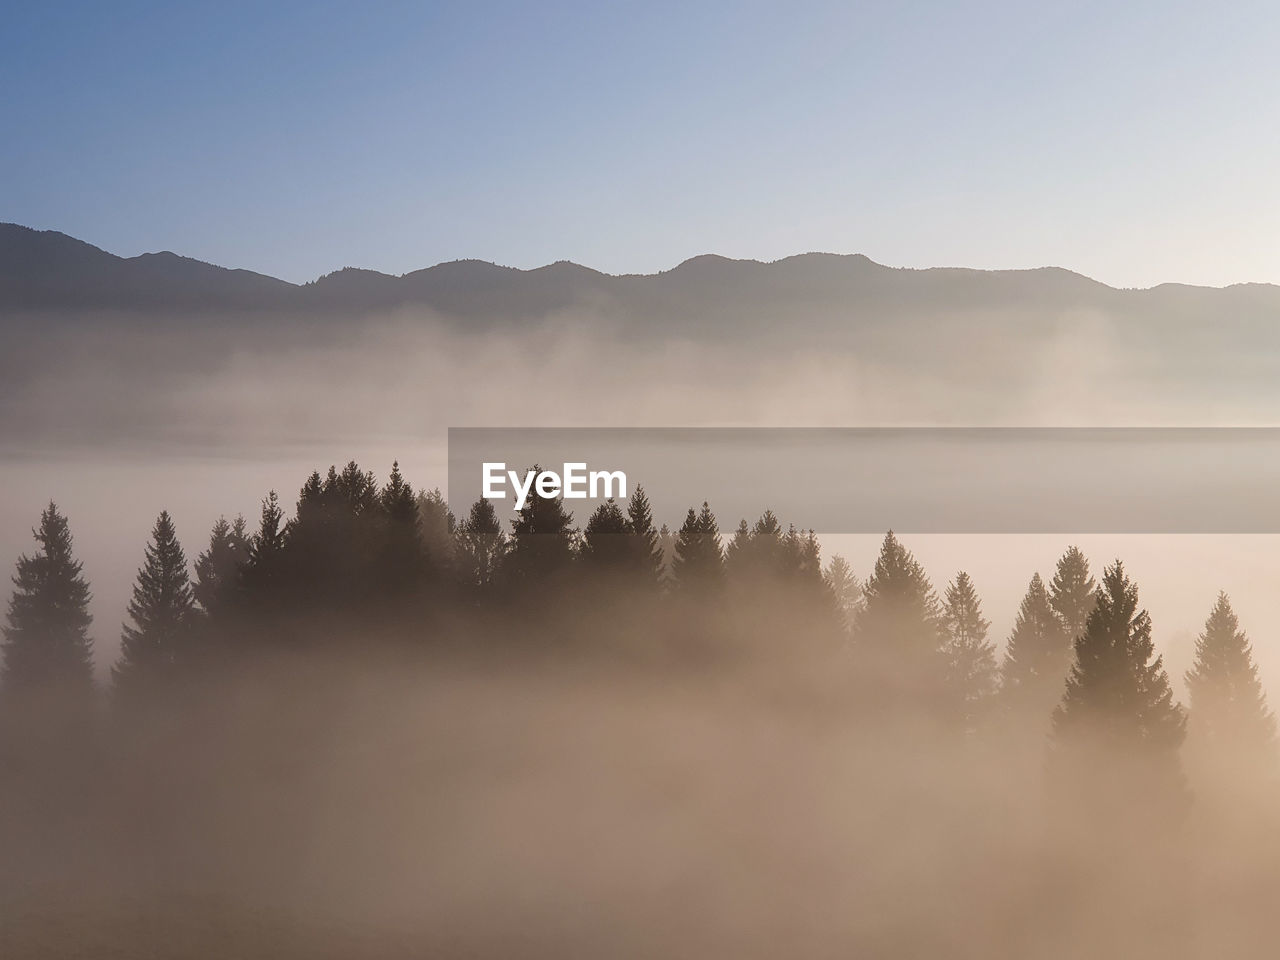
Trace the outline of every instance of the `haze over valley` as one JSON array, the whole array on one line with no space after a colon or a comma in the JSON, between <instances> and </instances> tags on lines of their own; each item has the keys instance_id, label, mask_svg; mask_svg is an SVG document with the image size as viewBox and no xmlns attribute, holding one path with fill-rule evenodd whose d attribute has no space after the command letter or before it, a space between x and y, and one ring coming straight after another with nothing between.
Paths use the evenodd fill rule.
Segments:
<instances>
[{"instance_id":1,"label":"haze over valley","mask_svg":"<svg viewBox=\"0 0 1280 960\"><path fill-rule=\"evenodd\" d=\"M860 256L803 254L770 264L703 256L656 275L611 276L565 261L527 272L473 260L445 263L400 277L347 269L302 286L165 253L123 259L59 233L3 224L0 228L0 319L8 348L0 361L0 470L7 494L0 506L0 548L10 557L28 549L31 522L51 496L71 513L95 586L103 671L109 663L145 532L159 503L167 504L192 552L218 515L253 517L266 490L278 489L287 504L307 472L353 458L382 477L395 459L418 486L447 488L444 435L448 426L899 425L1270 425L1280 402L1280 288L1268 284L1117 290L1061 268L1019 271L893 269ZM912 544L939 578L988 556L991 569L971 569L987 592L997 636L1008 630L1029 569L1043 568L1063 545L1059 538L1028 536L1016 547L981 547L963 538L914 537ZM1164 647L1184 661L1212 593L1184 591L1177 548L1095 535L1097 559L1139 555ZM1232 565L1240 538L1219 538L1222 589L1230 589L1260 638L1280 630L1280 612L1269 596L1280 570L1264 537L1243 548L1249 559ZM844 552L864 574L875 543L847 537L830 539L827 552ZM1258 644L1262 669L1280 685L1280 644ZM678 526L680 507L660 519Z\"/></svg>"}]
</instances>

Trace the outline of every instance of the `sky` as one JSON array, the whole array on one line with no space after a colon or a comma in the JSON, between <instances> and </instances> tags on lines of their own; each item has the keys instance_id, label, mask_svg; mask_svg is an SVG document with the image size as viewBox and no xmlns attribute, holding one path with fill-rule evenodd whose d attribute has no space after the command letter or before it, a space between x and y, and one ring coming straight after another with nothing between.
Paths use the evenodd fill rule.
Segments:
<instances>
[{"instance_id":1,"label":"sky","mask_svg":"<svg viewBox=\"0 0 1280 960\"><path fill-rule=\"evenodd\" d=\"M1280 16L1270 3L698 3L297 3L22 3L0 0L0 130L0 220L63 231L123 256L164 249L301 282L347 265L399 273L471 256L525 268L567 258L612 273L658 271L702 253L768 260L812 250L855 253L898 266L1067 267L1117 286L1280 280L1280 127L1274 116L1280 85L1274 42Z\"/></svg>"}]
</instances>

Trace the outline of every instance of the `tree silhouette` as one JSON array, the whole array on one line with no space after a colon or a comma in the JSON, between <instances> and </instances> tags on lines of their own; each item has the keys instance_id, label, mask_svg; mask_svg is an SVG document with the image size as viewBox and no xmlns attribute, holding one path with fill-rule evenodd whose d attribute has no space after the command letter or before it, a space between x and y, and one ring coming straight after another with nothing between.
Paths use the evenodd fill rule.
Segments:
<instances>
[{"instance_id":1,"label":"tree silhouette","mask_svg":"<svg viewBox=\"0 0 1280 960\"><path fill-rule=\"evenodd\" d=\"M1189 743L1198 765L1208 769L1209 774L1230 772L1233 765L1253 767L1256 772L1275 773L1275 718L1268 706L1253 658L1251 646L1225 593L1220 593L1197 641L1195 662L1186 679L1190 700Z\"/></svg>"},{"instance_id":2,"label":"tree silhouette","mask_svg":"<svg viewBox=\"0 0 1280 960\"><path fill-rule=\"evenodd\" d=\"M664 569L664 557L660 532L654 528L651 506L643 486L637 484L628 502L627 515L631 536L630 545L637 582L647 587L656 588L662 583Z\"/></svg>"},{"instance_id":3,"label":"tree silhouette","mask_svg":"<svg viewBox=\"0 0 1280 960\"><path fill-rule=\"evenodd\" d=\"M284 553L288 537L288 531L276 491L272 490L262 502L258 529L249 541L247 562L242 573L242 582L251 603L259 609L268 604L279 604L281 597L284 557Z\"/></svg>"},{"instance_id":4,"label":"tree silhouette","mask_svg":"<svg viewBox=\"0 0 1280 960\"><path fill-rule=\"evenodd\" d=\"M67 521L52 501L41 514L39 526L31 533L40 546L34 556L21 555L12 580L15 590L9 602L2 649L3 665L0 674L0 689L7 698L23 694L63 694L86 701L93 695L92 641L88 638L90 588L82 574L82 565L73 555L73 542Z\"/></svg>"},{"instance_id":5,"label":"tree silhouette","mask_svg":"<svg viewBox=\"0 0 1280 960\"><path fill-rule=\"evenodd\" d=\"M379 499L384 513L393 523L407 527L416 527L419 521L419 516L417 500L411 487L405 480L400 470L398 461L394 461L387 484L380 490ZM414 529L414 534L416 539L418 530Z\"/></svg>"},{"instance_id":6,"label":"tree silhouette","mask_svg":"<svg viewBox=\"0 0 1280 960\"><path fill-rule=\"evenodd\" d=\"M725 551L725 574L740 583L750 583L761 578L793 572L803 565L803 545L795 529L785 534L777 518L771 510L766 510L751 528L743 520Z\"/></svg>"},{"instance_id":7,"label":"tree silhouette","mask_svg":"<svg viewBox=\"0 0 1280 960\"><path fill-rule=\"evenodd\" d=\"M834 554L823 574L840 613L842 622L846 630L851 629L864 603L863 588L848 562L842 555Z\"/></svg>"},{"instance_id":8,"label":"tree silhouette","mask_svg":"<svg viewBox=\"0 0 1280 960\"><path fill-rule=\"evenodd\" d=\"M379 490L377 482L371 471L363 471L353 459L345 466L340 474L334 475L334 467L330 468L326 483L329 492L345 503L351 515L370 515L379 504Z\"/></svg>"},{"instance_id":9,"label":"tree silhouette","mask_svg":"<svg viewBox=\"0 0 1280 960\"><path fill-rule=\"evenodd\" d=\"M746 519L742 518L728 542L724 547L724 558L726 569L732 576L742 576L745 572L744 568L747 564L751 538L751 529Z\"/></svg>"},{"instance_id":10,"label":"tree silhouette","mask_svg":"<svg viewBox=\"0 0 1280 960\"><path fill-rule=\"evenodd\" d=\"M668 525L664 523L661 527L658 534L658 546L661 553L661 571L660 580L663 585L668 585L673 575L672 571L675 558L676 535L670 529Z\"/></svg>"},{"instance_id":11,"label":"tree silhouette","mask_svg":"<svg viewBox=\"0 0 1280 960\"><path fill-rule=\"evenodd\" d=\"M598 506L589 519L584 531L581 558L589 570L598 573L619 574L633 566L637 557L635 545L631 538L632 528L629 521L615 501L611 498Z\"/></svg>"},{"instance_id":12,"label":"tree silhouette","mask_svg":"<svg viewBox=\"0 0 1280 960\"><path fill-rule=\"evenodd\" d=\"M906 694L903 705L922 699L936 703L946 699L947 677L942 647L946 637L945 626L936 595L921 565L890 531L884 538L872 575L864 585L865 603L854 621L853 638L860 660L888 683L900 685ZM887 697L891 692L885 688L880 694Z\"/></svg>"},{"instance_id":13,"label":"tree silhouette","mask_svg":"<svg viewBox=\"0 0 1280 960\"><path fill-rule=\"evenodd\" d=\"M947 635L944 647L948 685L955 699L959 720L971 732L984 719L997 688L997 671L994 647L988 640L989 621L982 617L980 601L968 573L961 571L949 586L944 596L943 617Z\"/></svg>"},{"instance_id":14,"label":"tree silhouette","mask_svg":"<svg viewBox=\"0 0 1280 960\"><path fill-rule=\"evenodd\" d=\"M423 588L427 577L427 554L421 535L419 502L411 487L403 478L398 462L394 462L388 482L380 492L379 498L384 524L375 562L377 566L377 591L386 596L401 600Z\"/></svg>"},{"instance_id":15,"label":"tree silhouette","mask_svg":"<svg viewBox=\"0 0 1280 960\"><path fill-rule=\"evenodd\" d=\"M1068 638L1073 641L1083 632L1089 614L1093 608L1097 586L1090 573L1087 559L1077 546L1072 545L1057 562L1055 573L1049 585L1049 598L1051 606L1061 619L1066 629Z\"/></svg>"},{"instance_id":16,"label":"tree silhouette","mask_svg":"<svg viewBox=\"0 0 1280 960\"><path fill-rule=\"evenodd\" d=\"M190 651L195 606L184 553L178 541L173 523L167 511L162 511L153 528L151 540L146 547L144 563L138 573L128 611L132 623L122 627L121 656L111 670L118 699L132 699L152 694L177 675Z\"/></svg>"},{"instance_id":17,"label":"tree silhouette","mask_svg":"<svg viewBox=\"0 0 1280 960\"><path fill-rule=\"evenodd\" d=\"M1015 723L1028 729L1036 741L1047 730L1054 707L1061 700L1073 650L1064 622L1053 608L1043 580L1038 573L1032 577L1019 609L1000 668L1001 696L1005 709Z\"/></svg>"},{"instance_id":18,"label":"tree silhouette","mask_svg":"<svg viewBox=\"0 0 1280 960\"><path fill-rule=\"evenodd\" d=\"M209 547L198 556L194 564L195 580L192 586L194 599L206 614L215 614L224 606L238 584L241 567L248 562L250 545L243 516L237 516L233 523L228 523L225 517L219 517L212 528Z\"/></svg>"},{"instance_id":19,"label":"tree silhouette","mask_svg":"<svg viewBox=\"0 0 1280 960\"><path fill-rule=\"evenodd\" d=\"M365 607L381 592L382 581L375 562L381 541L382 506L377 482L372 473L362 470L355 461L350 461L339 473L333 465L317 490L315 474L301 490L286 549L291 587L304 605L311 609L348 612Z\"/></svg>"},{"instance_id":20,"label":"tree silhouette","mask_svg":"<svg viewBox=\"0 0 1280 960\"><path fill-rule=\"evenodd\" d=\"M574 560L576 540L572 514L565 510L561 497L542 497L532 491L527 501L512 522L512 532L507 563L513 583L527 585L564 577ZM536 475L541 469L536 464L531 470Z\"/></svg>"},{"instance_id":21,"label":"tree silhouette","mask_svg":"<svg viewBox=\"0 0 1280 960\"><path fill-rule=\"evenodd\" d=\"M1102 584L1084 630L1074 643L1075 661L1068 678L1063 700L1053 714L1053 765L1059 788L1070 783L1071 793L1089 816L1100 803L1108 815L1117 815L1118 808L1145 801L1160 807L1162 813L1180 812L1186 798L1178 752L1184 738L1186 721L1183 710L1176 702L1160 656L1154 654L1149 613L1138 608L1138 592L1118 560L1105 570Z\"/></svg>"},{"instance_id":22,"label":"tree silhouette","mask_svg":"<svg viewBox=\"0 0 1280 960\"><path fill-rule=\"evenodd\" d=\"M477 596L482 596L492 592L498 584L508 550L508 542L492 503L483 497L473 504L465 520L459 525L456 536L457 575L463 589Z\"/></svg>"},{"instance_id":23,"label":"tree silhouette","mask_svg":"<svg viewBox=\"0 0 1280 960\"><path fill-rule=\"evenodd\" d=\"M811 584L824 586L820 544L815 532L811 529L801 533L791 524L783 540L784 559L783 566L784 574L799 578Z\"/></svg>"},{"instance_id":24,"label":"tree silhouette","mask_svg":"<svg viewBox=\"0 0 1280 960\"><path fill-rule=\"evenodd\" d=\"M677 590L689 594L706 594L719 589L723 582L724 572L724 559L719 537L718 525L708 503L704 501L701 511L697 513L691 508L677 534L673 550L672 577Z\"/></svg>"},{"instance_id":25,"label":"tree silhouette","mask_svg":"<svg viewBox=\"0 0 1280 960\"><path fill-rule=\"evenodd\" d=\"M428 492L420 492L416 498L420 535L427 563L430 569L443 579L448 578L453 569L455 560L454 551L456 544L457 522L440 490L436 488Z\"/></svg>"}]
</instances>

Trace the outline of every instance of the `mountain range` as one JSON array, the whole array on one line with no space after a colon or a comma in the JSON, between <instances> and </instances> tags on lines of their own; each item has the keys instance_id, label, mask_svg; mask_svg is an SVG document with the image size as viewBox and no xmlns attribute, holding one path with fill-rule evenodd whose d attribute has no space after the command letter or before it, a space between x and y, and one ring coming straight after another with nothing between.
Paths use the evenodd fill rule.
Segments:
<instances>
[{"instance_id":1,"label":"mountain range","mask_svg":"<svg viewBox=\"0 0 1280 960\"><path fill-rule=\"evenodd\" d=\"M610 316L644 317L646 322L698 328L721 321L756 326L753 322L832 321L1014 310L1036 314L1067 309L1101 309L1137 315L1160 314L1169 322L1195 322L1226 310L1234 318L1280 317L1280 287L1261 283L1212 288L1167 284L1147 289L1116 289L1061 268L989 271L957 268L906 269L883 266L862 255L803 254L768 263L703 255L655 275L608 275L565 260L527 271L473 259L447 262L399 276L348 267L300 285L243 269L229 269L167 252L123 258L61 233L0 223L0 313L110 310L145 314L247 312L361 315L416 306L447 317L498 321L586 309Z\"/></svg>"},{"instance_id":2,"label":"mountain range","mask_svg":"<svg viewBox=\"0 0 1280 960\"><path fill-rule=\"evenodd\" d=\"M703 255L653 275L609 275L566 261L526 271L474 260L448 262L400 276L347 268L302 285L162 252L124 259L68 236L4 223L0 232L0 450L60 449L76 445L173 444L202 451L335 443L338 438L398 437L410 446L430 430L458 424L825 424L910 423L1195 424L1280 423L1280 287L1260 283L1211 288L1169 284L1147 289L1116 289L1067 270L892 269L860 255L803 254L768 263Z\"/></svg>"}]
</instances>

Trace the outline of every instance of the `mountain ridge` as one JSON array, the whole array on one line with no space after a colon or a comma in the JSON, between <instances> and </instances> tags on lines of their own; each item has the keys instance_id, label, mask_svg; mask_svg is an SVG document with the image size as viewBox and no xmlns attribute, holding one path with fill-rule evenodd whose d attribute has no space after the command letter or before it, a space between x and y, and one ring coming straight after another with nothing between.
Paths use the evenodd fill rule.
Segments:
<instances>
[{"instance_id":1,"label":"mountain ridge","mask_svg":"<svg viewBox=\"0 0 1280 960\"><path fill-rule=\"evenodd\" d=\"M706 286L778 284L794 293L829 286L835 294L853 283L863 287L915 281L931 284L948 281L971 285L1004 284L1012 290L1023 283L1041 281L1060 290L1076 287L1101 294L1243 292L1268 296L1280 290L1276 284L1249 282L1218 287L1171 282L1145 288L1114 287L1059 266L992 270L952 266L890 267L864 255L810 251L769 261L700 254L659 272L610 274L564 259L527 270L473 258L445 261L399 275L350 265L298 284L246 269L217 265L165 250L125 258L60 232L0 222L0 309L80 307L84 308L235 307L273 310L294 306L313 309L323 305L375 309L402 304L442 302L441 306L458 308L460 298L524 291L545 308L573 298L570 294L633 289L637 284L674 285L673 292Z\"/></svg>"},{"instance_id":2,"label":"mountain ridge","mask_svg":"<svg viewBox=\"0 0 1280 960\"><path fill-rule=\"evenodd\" d=\"M771 419L781 410L807 410L806 419L1004 422L1022 417L1085 422L1124 400L1144 423L1154 411L1177 409L1189 420L1277 418L1274 384L1280 383L1280 287L1257 283L1215 288L1168 284L1142 290L1116 289L1060 267L1008 271L887 267L863 255L806 253L767 263L704 254L657 274L609 275L564 260L527 271L478 260L455 260L398 276L352 266L299 285L163 252L125 259L58 233L0 227L0 429L8 440L47 444L51 438L161 438L170 435L221 437L230 422L276 445L374 407L409 432L419 427L424 404L462 420L499 422L543 396L559 398L556 416L566 422L608 416L614 386L647 385L616 403L666 411L673 422L702 408L714 423ZM511 383L518 401L496 402L501 383ZM263 432L247 425L264 416L274 425Z\"/></svg>"}]
</instances>

